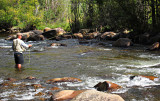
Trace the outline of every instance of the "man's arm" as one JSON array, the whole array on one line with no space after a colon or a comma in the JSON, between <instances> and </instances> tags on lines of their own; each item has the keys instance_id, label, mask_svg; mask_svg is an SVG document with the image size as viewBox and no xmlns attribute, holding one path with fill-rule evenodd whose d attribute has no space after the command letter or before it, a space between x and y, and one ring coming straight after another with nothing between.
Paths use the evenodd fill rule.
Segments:
<instances>
[{"instance_id":1,"label":"man's arm","mask_svg":"<svg viewBox=\"0 0 160 101\"><path fill-rule=\"evenodd\" d=\"M32 45L30 43L29 45L25 44L22 40L21 42L21 45L27 49L28 48L32 47Z\"/></svg>"}]
</instances>

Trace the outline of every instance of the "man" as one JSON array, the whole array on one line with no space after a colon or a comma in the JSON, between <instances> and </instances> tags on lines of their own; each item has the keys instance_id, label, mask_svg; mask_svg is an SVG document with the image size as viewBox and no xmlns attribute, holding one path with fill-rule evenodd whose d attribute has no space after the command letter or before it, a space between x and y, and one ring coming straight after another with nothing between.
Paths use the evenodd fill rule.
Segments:
<instances>
[{"instance_id":1,"label":"man","mask_svg":"<svg viewBox=\"0 0 160 101\"><path fill-rule=\"evenodd\" d=\"M22 38L22 33L17 33L17 39L14 39L13 41L12 48L14 52L14 55L16 67L17 68L20 70L22 66L21 66L24 62L23 56L22 52L31 47L33 46L30 44L28 45L24 43L25 42L21 40Z\"/></svg>"}]
</instances>

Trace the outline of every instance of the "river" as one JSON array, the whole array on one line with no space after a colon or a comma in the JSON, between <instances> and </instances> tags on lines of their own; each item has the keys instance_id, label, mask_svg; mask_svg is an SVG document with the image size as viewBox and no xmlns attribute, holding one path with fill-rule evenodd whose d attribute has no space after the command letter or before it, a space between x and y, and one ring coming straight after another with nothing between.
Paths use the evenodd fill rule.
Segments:
<instances>
[{"instance_id":1,"label":"river","mask_svg":"<svg viewBox=\"0 0 160 101\"><path fill-rule=\"evenodd\" d=\"M48 92L50 87L54 86L58 87L62 90L71 90L94 89L93 86L100 82L106 81L110 81L119 85L123 87L123 88L116 91L110 92L121 96L127 101L159 101L160 99L159 92L160 94L160 82L159 78L160 74L160 51L154 51L150 52L145 50L148 46L141 45L135 44L134 46L127 48L122 48L112 47L111 41L102 42L106 44L102 46L97 44L99 42L96 40L90 40L88 44L79 44L79 41L76 39L71 39L63 40L59 41L49 40L34 42L27 42L27 44L31 44L34 46L25 52L24 53L24 58L25 62L22 71L17 71L14 67L14 59L12 49L11 50L12 41L8 41L4 40L4 35L0 39L0 83L6 82L6 78L10 77L19 80L14 84L21 84L30 85L33 83L40 84L46 88L40 88L35 91L33 87L23 88L13 87L5 89L0 89L0 100L4 101L11 100L15 101L20 100L36 100L40 98L47 98L51 97L45 94L39 97L34 95L40 92L44 93ZM54 85L50 84L46 84L45 81L50 79L57 78L61 78L63 77L73 77L78 78L82 80L82 82L70 83L61 83ZM133 75L139 75L154 76L159 77L153 81L143 77L137 77L132 80L128 78ZM67 46L50 47L49 45L53 42L67 44ZM31 82L23 79L30 76L36 77L38 79ZM51 91L53 93L57 91Z\"/></svg>"}]
</instances>

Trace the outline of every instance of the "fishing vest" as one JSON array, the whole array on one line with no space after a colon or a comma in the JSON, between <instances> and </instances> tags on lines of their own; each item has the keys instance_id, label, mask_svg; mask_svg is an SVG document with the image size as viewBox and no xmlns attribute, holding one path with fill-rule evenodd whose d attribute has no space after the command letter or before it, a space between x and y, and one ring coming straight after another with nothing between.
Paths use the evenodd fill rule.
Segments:
<instances>
[{"instance_id":1,"label":"fishing vest","mask_svg":"<svg viewBox=\"0 0 160 101\"><path fill-rule=\"evenodd\" d=\"M14 39L13 42L13 50L14 52L18 52L23 53L21 52L26 51L26 49L21 45L21 41L23 40L18 39Z\"/></svg>"}]
</instances>

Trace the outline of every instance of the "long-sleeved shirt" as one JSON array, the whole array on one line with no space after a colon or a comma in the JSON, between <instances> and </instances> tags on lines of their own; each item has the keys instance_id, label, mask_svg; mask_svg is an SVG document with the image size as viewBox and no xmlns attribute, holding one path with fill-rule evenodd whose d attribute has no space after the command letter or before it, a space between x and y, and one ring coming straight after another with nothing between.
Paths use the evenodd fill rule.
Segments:
<instances>
[{"instance_id":1,"label":"long-sleeved shirt","mask_svg":"<svg viewBox=\"0 0 160 101\"><path fill-rule=\"evenodd\" d=\"M18 39L14 39L13 41L12 48L15 53L17 52L21 53L27 49L28 48L30 47L22 41L23 40L16 38Z\"/></svg>"}]
</instances>

